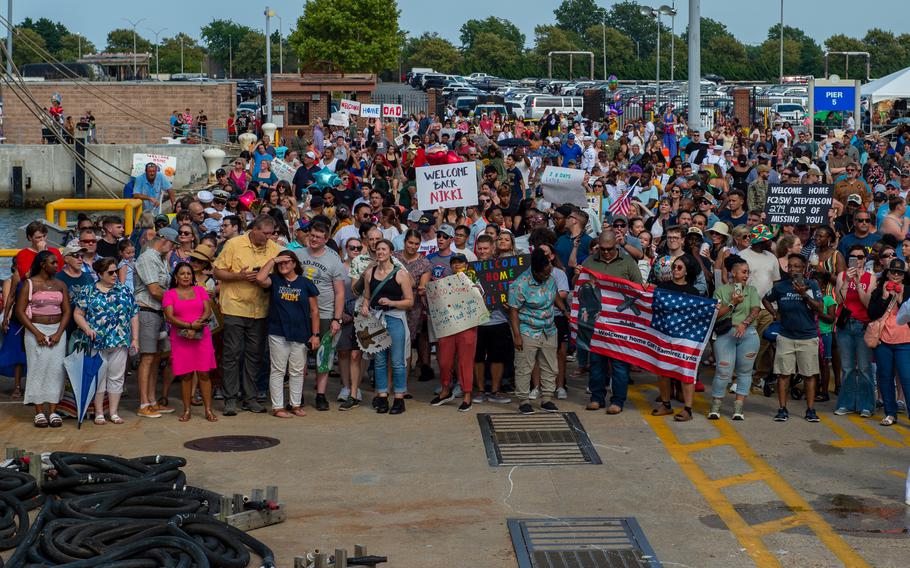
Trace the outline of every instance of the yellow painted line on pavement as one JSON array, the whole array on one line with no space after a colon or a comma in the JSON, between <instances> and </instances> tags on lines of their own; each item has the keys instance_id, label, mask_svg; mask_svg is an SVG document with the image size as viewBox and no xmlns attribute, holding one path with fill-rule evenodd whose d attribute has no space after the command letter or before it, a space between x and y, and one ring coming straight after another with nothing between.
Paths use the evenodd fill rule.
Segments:
<instances>
[{"instance_id":1,"label":"yellow painted line on pavement","mask_svg":"<svg viewBox=\"0 0 910 568\"><path fill-rule=\"evenodd\" d=\"M727 442L721 438L713 438L707 440L682 444L687 451L691 452L695 452L728 444Z\"/></svg>"},{"instance_id":2,"label":"yellow painted line on pavement","mask_svg":"<svg viewBox=\"0 0 910 568\"><path fill-rule=\"evenodd\" d=\"M710 484L718 489L729 487L735 485L758 481L762 481L763 479L762 475L755 471L713 480Z\"/></svg>"},{"instance_id":3,"label":"yellow painted line on pavement","mask_svg":"<svg viewBox=\"0 0 910 568\"><path fill-rule=\"evenodd\" d=\"M644 419L653 429L669 453L705 500L724 522L756 564L762 567L781 566L779 559L767 548L762 537L773 532L769 523L750 525L745 521L722 491L716 489L715 484L696 461L688 447L694 445L680 443L665 417L654 417L650 415L650 405L642 391L650 386L643 385L630 388L629 396ZM739 432L727 420L711 421L722 437L752 469L750 473L742 474L743 482L758 480L768 485L795 514L786 518L786 524L781 524L777 530L786 530L795 526L806 526L812 530L820 542L825 546L846 566L853 568L863 568L871 566L837 534L834 530L808 503L805 499L780 476L776 470L756 454ZM732 484L725 479L717 481Z\"/></svg>"},{"instance_id":4,"label":"yellow painted line on pavement","mask_svg":"<svg viewBox=\"0 0 910 568\"><path fill-rule=\"evenodd\" d=\"M906 445L900 441L890 438L882 434L880 430L876 430L876 428L883 428L875 423L875 427L870 425L871 419L867 419L856 415L850 415L848 418L852 423L856 425L864 432L876 441L882 445L897 448L902 448Z\"/></svg>"},{"instance_id":5,"label":"yellow painted line on pavement","mask_svg":"<svg viewBox=\"0 0 910 568\"><path fill-rule=\"evenodd\" d=\"M804 524L802 519L797 515L792 515L762 523L751 525L755 531L762 535L766 535L784 531Z\"/></svg>"},{"instance_id":6,"label":"yellow painted line on pavement","mask_svg":"<svg viewBox=\"0 0 910 568\"><path fill-rule=\"evenodd\" d=\"M906 479L907 477L907 472L900 471L894 470L887 470L887 473L901 479Z\"/></svg>"},{"instance_id":7,"label":"yellow painted line on pavement","mask_svg":"<svg viewBox=\"0 0 910 568\"><path fill-rule=\"evenodd\" d=\"M852 436L841 426L835 421L825 416L820 416L820 422L825 425L837 435L840 439L832 441L830 445L841 448L862 448L875 447L877 443L871 440L861 440Z\"/></svg>"}]
</instances>

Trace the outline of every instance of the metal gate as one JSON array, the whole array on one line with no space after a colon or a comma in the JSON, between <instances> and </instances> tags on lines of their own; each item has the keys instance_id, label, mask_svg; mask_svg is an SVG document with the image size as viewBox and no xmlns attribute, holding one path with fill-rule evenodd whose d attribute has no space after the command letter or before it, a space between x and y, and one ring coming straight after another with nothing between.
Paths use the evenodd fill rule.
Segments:
<instances>
[{"instance_id":1,"label":"metal gate","mask_svg":"<svg viewBox=\"0 0 910 568\"><path fill-rule=\"evenodd\" d=\"M428 112L428 98L425 92L416 92L404 93L374 93L372 96L372 102L376 104L401 104L403 108L403 113L406 115L412 114L416 116L420 112Z\"/></svg>"}]
</instances>

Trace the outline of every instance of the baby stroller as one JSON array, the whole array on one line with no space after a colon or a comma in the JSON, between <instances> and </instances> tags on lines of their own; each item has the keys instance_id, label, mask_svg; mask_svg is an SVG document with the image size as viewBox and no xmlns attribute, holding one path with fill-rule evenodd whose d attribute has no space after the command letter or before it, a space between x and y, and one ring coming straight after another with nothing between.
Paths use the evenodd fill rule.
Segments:
<instances>
[{"instance_id":1,"label":"baby stroller","mask_svg":"<svg viewBox=\"0 0 910 568\"><path fill-rule=\"evenodd\" d=\"M805 395L804 377L800 374L796 374L790 378L789 391L790 397L794 400L801 400ZM763 332L762 337L769 342L772 350L776 347L776 340L780 330L780 321L774 321ZM765 397L770 397L774 394L776 387L777 379L773 372L773 364L772 369L769 371L768 376L764 378L763 383L762 390Z\"/></svg>"}]
</instances>

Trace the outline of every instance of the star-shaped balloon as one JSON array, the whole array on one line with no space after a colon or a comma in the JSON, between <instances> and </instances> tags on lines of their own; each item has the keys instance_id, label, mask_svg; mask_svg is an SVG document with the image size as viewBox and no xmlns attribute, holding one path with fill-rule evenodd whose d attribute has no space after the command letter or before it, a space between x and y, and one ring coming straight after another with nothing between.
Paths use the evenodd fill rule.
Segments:
<instances>
[{"instance_id":1,"label":"star-shaped balloon","mask_svg":"<svg viewBox=\"0 0 910 568\"><path fill-rule=\"evenodd\" d=\"M321 189L332 187L333 178L338 179L338 176L331 170L327 167L323 167L322 169L314 174L314 185Z\"/></svg>"}]
</instances>

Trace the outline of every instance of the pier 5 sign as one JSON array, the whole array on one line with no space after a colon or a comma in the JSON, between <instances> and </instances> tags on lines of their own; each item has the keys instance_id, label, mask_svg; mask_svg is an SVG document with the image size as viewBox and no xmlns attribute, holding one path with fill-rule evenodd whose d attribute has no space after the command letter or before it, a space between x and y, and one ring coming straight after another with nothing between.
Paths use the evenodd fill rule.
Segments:
<instances>
[{"instance_id":1,"label":"pier 5 sign","mask_svg":"<svg viewBox=\"0 0 910 568\"><path fill-rule=\"evenodd\" d=\"M828 223L828 214L832 204L834 190L832 185L795 185L769 184L767 193L765 209L766 218L765 224L783 224L794 225L798 224L819 225Z\"/></svg>"},{"instance_id":2,"label":"pier 5 sign","mask_svg":"<svg viewBox=\"0 0 910 568\"><path fill-rule=\"evenodd\" d=\"M476 166L474 162L446 164L416 168L416 181L417 197L419 208L423 210L434 210L440 207L446 208L472 206L478 203L478 192Z\"/></svg>"}]
</instances>

